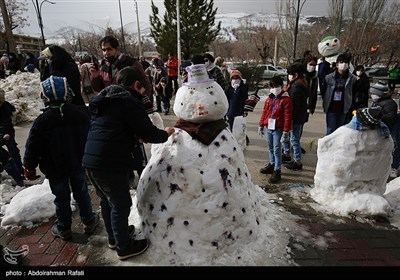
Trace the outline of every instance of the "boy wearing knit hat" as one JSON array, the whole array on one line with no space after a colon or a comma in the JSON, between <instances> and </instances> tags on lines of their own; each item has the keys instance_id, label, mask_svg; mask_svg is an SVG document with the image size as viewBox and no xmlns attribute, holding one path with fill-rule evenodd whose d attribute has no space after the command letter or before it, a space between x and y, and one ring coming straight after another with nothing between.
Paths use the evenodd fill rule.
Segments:
<instances>
[{"instance_id":1,"label":"boy wearing knit hat","mask_svg":"<svg viewBox=\"0 0 400 280\"><path fill-rule=\"evenodd\" d=\"M399 159L395 159L400 157L398 149L398 145L400 142L400 136L399 134L400 124L397 124L398 120L397 112L398 110L398 105L393 99L390 93L387 85L384 81L380 80L370 87L371 98L373 101L371 107L380 107L382 111L382 116L381 120L389 129L391 135L394 142L395 149L393 153L392 171L391 172L390 177L394 178L397 177L397 170L399 166Z\"/></svg>"},{"instance_id":2,"label":"boy wearing knit hat","mask_svg":"<svg viewBox=\"0 0 400 280\"><path fill-rule=\"evenodd\" d=\"M370 87L370 91L372 102L373 100L371 107L381 107L383 115L382 118L382 123L383 121L392 133L394 124L395 124L398 107L397 103L393 100L391 94L389 93L387 84L383 81L380 80L375 84Z\"/></svg>"},{"instance_id":3,"label":"boy wearing knit hat","mask_svg":"<svg viewBox=\"0 0 400 280\"><path fill-rule=\"evenodd\" d=\"M93 212L84 168L82 166L82 158L90 123L87 115L69 100L69 87L65 77L51 76L41 83L42 97L47 105L42 114L37 117L33 123L26 142L24 160L25 175L28 180L37 180L36 170L38 166L49 181L50 188L55 197L54 201L57 220L51 231L55 237L67 240L72 239L72 230L71 190L78 205L80 219L83 224L84 233L92 234L99 223L99 216Z\"/></svg>"}]
</instances>

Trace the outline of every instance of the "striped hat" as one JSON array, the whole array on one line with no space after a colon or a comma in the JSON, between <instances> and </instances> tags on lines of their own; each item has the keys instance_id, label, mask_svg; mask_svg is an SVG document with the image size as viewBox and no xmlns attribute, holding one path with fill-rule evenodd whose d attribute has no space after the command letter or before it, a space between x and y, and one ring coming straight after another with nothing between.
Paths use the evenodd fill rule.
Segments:
<instances>
[{"instance_id":1,"label":"striped hat","mask_svg":"<svg viewBox=\"0 0 400 280\"><path fill-rule=\"evenodd\" d=\"M357 110L356 112L356 116L359 121L362 125L371 126L378 125L383 115L381 107L372 107L370 108L362 108Z\"/></svg>"},{"instance_id":2,"label":"striped hat","mask_svg":"<svg viewBox=\"0 0 400 280\"><path fill-rule=\"evenodd\" d=\"M50 102L59 101L65 101L67 100L68 90L68 86L66 77L51 76L45 80L41 83L41 88L43 96L46 100Z\"/></svg>"}]
</instances>

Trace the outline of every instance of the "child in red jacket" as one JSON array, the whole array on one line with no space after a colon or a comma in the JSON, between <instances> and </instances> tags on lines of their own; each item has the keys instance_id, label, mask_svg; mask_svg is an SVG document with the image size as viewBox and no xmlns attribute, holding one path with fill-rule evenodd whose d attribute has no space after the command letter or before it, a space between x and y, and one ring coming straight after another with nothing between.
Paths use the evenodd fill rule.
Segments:
<instances>
[{"instance_id":1,"label":"child in red jacket","mask_svg":"<svg viewBox=\"0 0 400 280\"><path fill-rule=\"evenodd\" d=\"M283 80L278 76L276 76L271 79L270 86L270 93L265 102L259 124L258 134L265 137L267 141L269 158L269 163L264 167L260 169L260 173L265 174L272 174L269 180L269 183L277 183L281 181L281 166L282 162L281 145L281 138L288 138L292 127L292 112L293 108L292 101L288 93L283 91Z\"/></svg>"}]
</instances>

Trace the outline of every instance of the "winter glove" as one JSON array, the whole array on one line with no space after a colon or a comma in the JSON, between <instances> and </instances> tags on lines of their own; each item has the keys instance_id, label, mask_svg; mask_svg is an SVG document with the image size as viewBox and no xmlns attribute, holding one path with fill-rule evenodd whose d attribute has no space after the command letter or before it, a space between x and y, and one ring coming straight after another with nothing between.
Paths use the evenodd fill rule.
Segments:
<instances>
[{"instance_id":1,"label":"winter glove","mask_svg":"<svg viewBox=\"0 0 400 280\"><path fill-rule=\"evenodd\" d=\"M259 127L258 130L258 135L262 137L264 136L264 127Z\"/></svg>"},{"instance_id":2,"label":"winter glove","mask_svg":"<svg viewBox=\"0 0 400 280\"><path fill-rule=\"evenodd\" d=\"M285 143L289 142L289 132L283 132L282 138L281 139L281 143Z\"/></svg>"},{"instance_id":3,"label":"winter glove","mask_svg":"<svg viewBox=\"0 0 400 280\"><path fill-rule=\"evenodd\" d=\"M35 180L41 177L40 175L36 175L36 169L32 170L27 170L29 169L24 168L24 175L27 180Z\"/></svg>"}]
</instances>

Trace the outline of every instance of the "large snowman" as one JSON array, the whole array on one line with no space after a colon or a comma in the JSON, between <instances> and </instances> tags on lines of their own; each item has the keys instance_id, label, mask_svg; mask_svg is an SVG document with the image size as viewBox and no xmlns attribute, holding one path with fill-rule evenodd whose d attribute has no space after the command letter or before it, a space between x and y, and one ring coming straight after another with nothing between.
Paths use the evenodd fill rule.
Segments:
<instances>
[{"instance_id":1,"label":"large snowman","mask_svg":"<svg viewBox=\"0 0 400 280\"><path fill-rule=\"evenodd\" d=\"M280 213L267 210L270 205L265 193L257 186L253 184L241 149L223 118L228 108L228 101L222 88L213 80L209 79L205 66L201 64L187 67L188 81L177 92L173 110L179 119L175 126L175 132L165 143L153 145L151 157L139 180L137 191L137 211L141 225L141 229L152 245L148 251L159 265L285 265L285 244L274 245L274 238L286 236L284 230L276 234L275 230L279 230L281 221L273 222ZM272 244L272 252L266 247ZM271 221L268 226L267 219Z\"/></svg>"}]
</instances>

